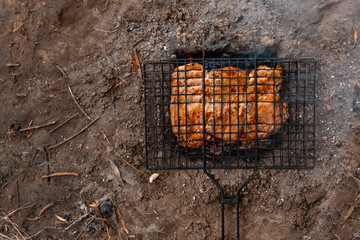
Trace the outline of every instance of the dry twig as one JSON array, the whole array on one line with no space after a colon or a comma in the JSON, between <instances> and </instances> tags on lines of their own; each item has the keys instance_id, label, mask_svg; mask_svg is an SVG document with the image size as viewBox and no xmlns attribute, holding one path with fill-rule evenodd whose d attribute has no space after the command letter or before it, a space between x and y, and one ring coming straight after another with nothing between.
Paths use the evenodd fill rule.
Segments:
<instances>
[{"instance_id":1,"label":"dry twig","mask_svg":"<svg viewBox=\"0 0 360 240\"><path fill-rule=\"evenodd\" d=\"M29 131L45 127L53 125L57 122L56 121L52 121L45 124L36 126L33 126L25 128L19 130L19 132Z\"/></svg>"},{"instance_id":2,"label":"dry twig","mask_svg":"<svg viewBox=\"0 0 360 240\"><path fill-rule=\"evenodd\" d=\"M120 77L120 79L126 86L128 83L125 78Z\"/></svg>"},{"instance_id":3,"label":"dry twig","mask_svg":"<svg viewBox=\"0 0 360 240\"><path fill-rule=\"evenodd\" d=\"M192 26L199 17L201 14L201 12L199 12L190 23L189 26L189 27Z\"/></svg>"},{"instance_id":4,"label":"dry twig","mask_svg":"<svg viewBox=\"0 0 360 240\"><path fill-rule=\"evenodd\" d=\"M61 124L50 131L50 133L54 132L55 131L64 125L72 119L78 115L78 113L76 113L76 114L72 116L66 120Z\"/></svg>"},{"instance_id":5,"label":"dry twig","mask_svg":"<svg viewBox=\"0 0 360 240\"><path fill-rule=\"evenodd\" d=\"M83 114L90 120L91 120L91 119L84 110L83 110L78 102L75 97L69 85L68 84L68 89L70 93L72 98L74 101L76 105Z\"/></svg>"},{"instance_id":6,"label":"dry twig","mask_svg":"<svg viewBox=\"0 0 360 240\"><path fill-rule=\"evenodd\" d=\"M29 238L30 237L27 233L26 231L21 228L14 222L8 217L7 216L2 218L4 219L4 220L12 224L12 225L21 237L23 239ZM25 238L24 236L25 234Z\"/></svg>"},{"instance_id":7,"label":"dry twig","mask_svg":"<svg viewBox=\"0 0 360 240\"><path fill-rule=\"evenodd\" d=\"M345 223L347 219L351 216L355 209L355 208L359 207L360 203L360 194L357 198L356 202L354 202L356 203L352 205L348 211L347 215L345 217L344 215L344 219L343 223Z\"/></svg>"},{"instance_id":8,"label":"dry twig","mask_svg":"<svg viewBox=\"0 0 360 240\"><path fill-rule=\"evenodd\" d=\"M105 225L107 234L109 240L111 239L109 232L107 221L107 219L105 219L101 213L99 206L97 203L94 203L90 204L90 207L96 208L95 209L97 213L97 214L101 217L96 219L102 220L104 225Z\"/></svg>"},{"instance_id":9,"label":"dry twig","mask_svg":"<svg viewBox=\"0 0 360 240\"><path fill-rule=\"evenodd\" d=\"M85 214L83 215L78 218L78 219L73 222L68 226L65 228L65 230L69 230L72 226L79 222L88 216L89 216L89 214Z\"/></svg>"},{"instance_id":10,"label":"dry twig","mask_svg":"<svg viewBox=\"0 0 360 240\"><path fill-rule=\"evenodd\" d=\"M12 216L17 212L21 210L33 207L35 205L31 205L31 202L27 203L24 205L14 210L5 216L6 217L10 217Z\"/></svg>"},{"instance_id":11,"label":"dry twig","mask_svg":"<svg viewBox=\"0 0 360 240\"><path fill-rule=\"evenodd\" d=\"M128 165L138 172L149 178L151 176L147 174L138 169L134 166L131 164L115 150L113 146L110 142L106 134L102 131L101 131L108 144L114 153L122 160ZM155 179L155 181L159 182L165 185L170 188L172 188L173 187L168 184L158 179Z\"/></svg>"},{"instance_id":12,"label":"dry twig","mask_svg":"<svg viewBox=\"0 0 360 240\"><path fill-rule=\"evenodd\" d=\"M132 61L134 65L136 73L141 80L142 78L141 66L138 58L137 52L135 48L133 48L132 51Z\"/></svg>"},{"instance_id":13,"label":"dry twig","mask_svg":"<svg viewBox=\"0 0 360 240\"><path fill-rule=\"evenodd\" d=\"M78 173L64 172L58 172L60 173L55 173L47 175L43 175L42 178L43 179L52 177L63 176L78 176Z\"/></svg>"},{"instance_id":14,"label":"dry twig","mask_svg":"<svg viewBox=\"0 0 360 240\"><path fill-rule=\"evenodd\" d=\"M114 81L109 89L105 91L107 92L104 93L106 93L110 92L110 94L113 94L115 91L120 85L121 84L116 81Z\"/></svg>"},{"instance_id":15,"label":"dry twig","mask_svg":"<svg viewBox=\"0 0 360 240\"><path fill-rule=\"evenodd\" d=\"M95 119L82 129L77 133L61 142L55 145L49 147L48 149L50 150L60 146L61 145L69 141L77 136L83 132L98 120L101 117L98 117Z\"/></svg>"},{"instance_id":16,"label":"dry twig","mask_svg":"<svg viewBox=\"0 0 360 240\"><path fill-rule=\"evenodd\" d=\"M76 240L80 238L80 237L88 226L94 221L95 217L94 215L91 220L90 220L79 234L75 239Z\"/></svg>"},{"instance_id":17,"label":"dry twig","mask_svg":"<svg viewBox=\"0 0 360 240\"><path fill-rule=\"evenodd\" d=\"M124 230L126 233L127 234L129 235L129 232L125 224L125 220L123 219L119 209L118 207L116 208L118 215L118 217L121 222L123 226Z\"/></svg>"},{"instance_id":18,"label":"dry twig","mask_svg":"<svg viewBox=\"0 0 360 240\"><path fill-rule=\"evenodd\" d=\"M147 33L145 33L139 37L133 44L132 42L132 47L136 46L136 45L146 37Z\"/></svg>"},{"instance_id":19,"label":"dry twig","mask_svg":"<svg viewBox=\"0 0 360 240\"><path fill-rule=\"evenodd\" d=\"M40 212L38 216L40 217L42 214L43 213L48 209L56 204L53 202L51 203L50 203L43 208Z\"/></svg>"}]
</instances>

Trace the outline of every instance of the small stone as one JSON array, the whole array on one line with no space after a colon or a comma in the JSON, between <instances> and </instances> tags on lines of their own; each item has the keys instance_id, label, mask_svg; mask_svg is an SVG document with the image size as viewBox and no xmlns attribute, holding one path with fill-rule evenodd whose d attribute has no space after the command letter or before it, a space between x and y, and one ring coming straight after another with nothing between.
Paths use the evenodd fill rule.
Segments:
<instances>
[{"instance_id":1,"label":"small stone","mask_svg":"<svg viewBox=\"0 0 360 240\"><path fill-rule=\"evenodd\" d=\"M242 205L244 206L248 206L249 204L249 199L246 197L245 196L242 200Z\"/></svg>"},{"instance_id":2,"label":"small stone","mask_svg":"<svg viewBox=\"0 0 360 240\"><path fill-rule=\"evenodd\" d=\"M173 54L169 57L172 59L176 59L178 57L174 54Z\"/></svg>"},{"instance_id":3,"label":"small stone","mask_svg":"<svg viewBox=\"0 0 360 240\"><path fill-rule=\"evenodd\" d=\"M326 141L327 139L326 135L325 137L324 135L322 138L323 141Z\"/></svg>"}]
</instances>

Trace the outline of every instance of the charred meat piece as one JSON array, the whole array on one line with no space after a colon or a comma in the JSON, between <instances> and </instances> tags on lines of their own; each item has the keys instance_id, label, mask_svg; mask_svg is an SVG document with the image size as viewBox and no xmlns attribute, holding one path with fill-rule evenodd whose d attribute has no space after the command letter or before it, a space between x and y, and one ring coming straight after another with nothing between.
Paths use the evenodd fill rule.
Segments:
<instances>
[{"instance_id":1,"label":"charred meat piece","mask_svg":"<svg viewBox=\"0 0 360 240\"><path fill-rule=\"evenodd\" d=\"M272 68L265 66L259 66L256 70L246 71L233 67L229 67L204 72L201 64L193 63L180 66L174 70L172 75L171 90L171 101L170 108L172 128L175 135L177 136L179 144L184 147L195 148L202 146L204 140L207 141L215 137L223 140L229 144L235 143L239 141L246 146L258 139L263 139L275 134L289 117L287 104L282 102L279 92L283 81L281 77L282 72L280 67ZM205 86L203 86L203 75L205 73Z\"/></svg>"}]
</instances>

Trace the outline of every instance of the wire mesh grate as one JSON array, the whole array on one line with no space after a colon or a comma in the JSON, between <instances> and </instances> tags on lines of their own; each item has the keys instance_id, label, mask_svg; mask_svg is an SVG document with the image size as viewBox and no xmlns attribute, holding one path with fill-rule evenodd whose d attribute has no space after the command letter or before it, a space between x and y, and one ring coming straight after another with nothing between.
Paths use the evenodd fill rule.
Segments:
<instances>
[{"instance_id":1,"label":"wire mesh grate","mask_svg":"<svg viewBox=\"0 0 360 240\"><path fill-rule=\"evenodd\" d=\"M156 170L185 169L256 169L308 169L314 167L315 161L315 61L311 59L278 59L208 58L205 59L183 59L160 61L148 61L143 64L145 100L145 154L147 168Z\"/></svg>"}]
</instances>

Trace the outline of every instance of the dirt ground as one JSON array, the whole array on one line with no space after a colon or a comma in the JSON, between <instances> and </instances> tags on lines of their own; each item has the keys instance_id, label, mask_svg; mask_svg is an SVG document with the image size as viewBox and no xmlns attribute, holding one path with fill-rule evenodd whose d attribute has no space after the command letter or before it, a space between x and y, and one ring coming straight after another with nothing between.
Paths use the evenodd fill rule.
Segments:
<instances>
[{"instance_id":1,"label":"dirt ground","mask_svg":"<svg viewBox=\"0 0 360 240\"><path fill-rule=\"evenodd\" d=\"M359 111L360 46L354 44L354 28L360 30L360 4L359 0L253 1L213 0L209 1L121 0L43 0L1 0L0 5L0 91L1 97L0 116L0 239L76 239L107 239L106 227L92 203L99 203L103 217L108 217L107 224L111 239L219 239L221 235L219 194L216 188L201 171L159 171L160 178L174 188L170 188L157 182L153 183L116 156L104 138L103 131L121 156L140 170L150 174L144 164L144 133L143 82L129 66L133 44L138 38L146 34L135 46L140 61L168 59L180 52L199 51L204 34L206 50L223 50L228 52L247 53L256 48L275 47L279 57L313 57L317 59L317 161L314 170L260 170L244 189L241 205L241 239L336 239L360 239L360 164L358 158L360 152ZM215 173L223 178L227 188L234 191L247 170L237 170L225 175L220 171ZM71 96L68 85L81 106L92 120L99 118L95 123L73 139L53 149L48 148L76 134L91 122L79 110ZM235 208L228 206L226 215L228 239L235 239ZM11 129L44 124L56 120L54 125L14 135L6 133ZM80 175L43 179L41 176L57 172L72 172ZM113 213L113 207L119 210L129 233L127 234L117 213ZM74 118L54 131L50 131L76 114ZM109 90L114 83L120 83L116 89ZM52 203L40 216L41 209ZM20 66L6 66L13 62Z\"/></svg>"}]
</instances>

